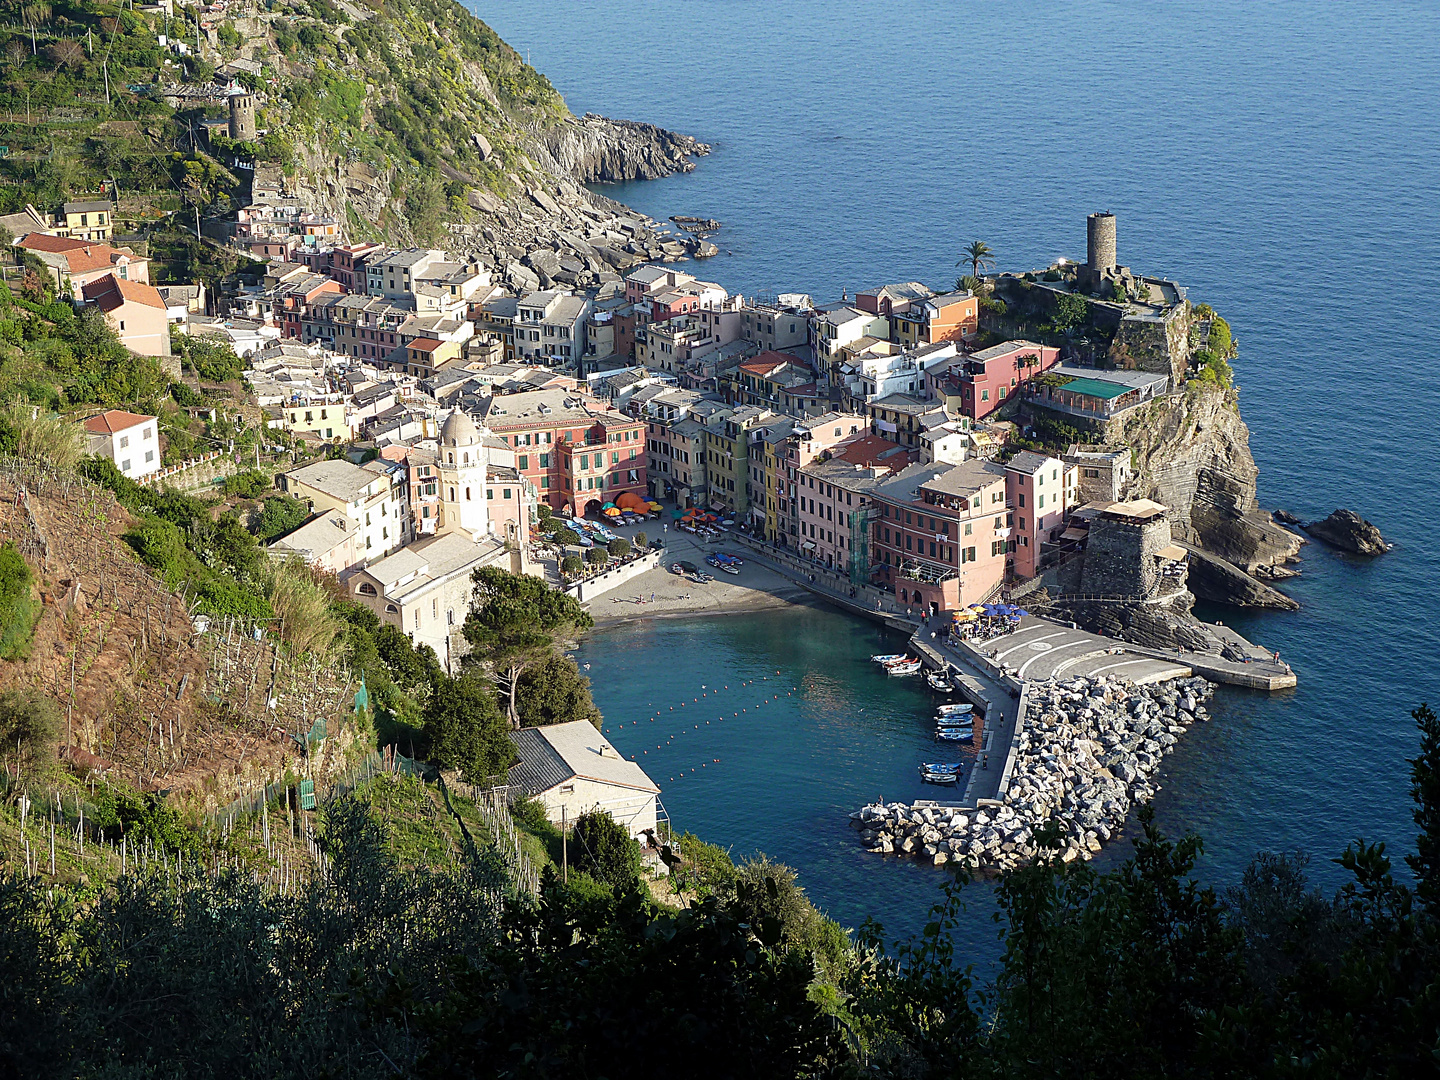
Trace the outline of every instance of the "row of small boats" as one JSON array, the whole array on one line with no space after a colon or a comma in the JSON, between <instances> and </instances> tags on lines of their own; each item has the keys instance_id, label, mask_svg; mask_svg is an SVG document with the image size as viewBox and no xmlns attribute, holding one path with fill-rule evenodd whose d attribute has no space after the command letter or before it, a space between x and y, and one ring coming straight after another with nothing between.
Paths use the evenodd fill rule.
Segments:
<instances>
[{"instance_id":1,"label":"row of small boats","mask_svg":"<svg viewBox=\"0 0 1440 1080\"><path fill-rule=\"evenodd\" d=\"M901 653L899 654L884 654L872 656L872 660L882 665L890 675L899 676L913 675L921 670L923 663L920 658Z\"/></svg>"}]
</instances>

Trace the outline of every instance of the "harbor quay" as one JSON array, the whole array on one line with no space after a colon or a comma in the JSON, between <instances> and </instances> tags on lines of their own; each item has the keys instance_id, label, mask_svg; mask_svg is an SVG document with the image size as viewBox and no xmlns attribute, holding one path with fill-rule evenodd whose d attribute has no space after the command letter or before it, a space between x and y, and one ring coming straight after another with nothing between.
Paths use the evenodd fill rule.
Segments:
<instances>
[{"instance_id":1,"label":"harbor quay","mask_svg":"<svg viewBox=\"0 0 1440 1080\"><path fill-rule=\"evenodd\" d=\"M1155 797L1159 765L1191 725L1209 719L1205 705L1218 681L1265 690L1296 685L1293 672L1269 653L1226 628L1214 627L1244 660L1192 657L1131 645L1029 614L1008 620L1010 629L976 641L921 628L909 642L934 687L961 695L972 705L970 740L949 741L946 748L963 760L922 765L926 777L955 775L964 792L957 801L925 800L909 804L872 803L849 815L868 851L911 856L938 865L957 860L988 871L1014 868L1039 854L1037 831L1050 821L1058 826L1061 859L1089 859L1120 831L1132 806ZM945 730L943 717L937 717L937 741Z\"/></svg>"}]
</instances>

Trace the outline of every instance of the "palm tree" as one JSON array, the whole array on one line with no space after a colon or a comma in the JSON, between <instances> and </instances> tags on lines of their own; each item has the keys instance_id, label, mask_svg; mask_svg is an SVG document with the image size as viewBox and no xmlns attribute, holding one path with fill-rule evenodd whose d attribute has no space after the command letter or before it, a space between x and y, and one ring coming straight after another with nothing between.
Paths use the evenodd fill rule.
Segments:
<instances>
[{"instance_id":1,"label":"palm tree","mask_svg":"<svg viewBox=\"0 0 1440 1080\"><path fill-rule=\"evenodd\" d=\"M975 240L968 246L962 259L955 265L962 266L967 263L972 267L972 276L979 277L982 268L993 268L995 264L993 250L983 241Z\"/></svg>"}]
</instances>

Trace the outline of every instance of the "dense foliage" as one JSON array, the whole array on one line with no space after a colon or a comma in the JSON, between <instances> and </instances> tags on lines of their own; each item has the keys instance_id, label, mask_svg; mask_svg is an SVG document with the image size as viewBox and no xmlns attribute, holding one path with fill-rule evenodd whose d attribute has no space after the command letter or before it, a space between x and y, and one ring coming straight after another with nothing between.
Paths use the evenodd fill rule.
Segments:
<instances>
[{"instance_id":1,"label":"dense foliage","mask_svg":"<svg viewBox=\"0 0 1440 1080\"><path fill-rule=\"evenodd\" d=\"M1424 706L1414 712L1423 741L1411 768L1421 833L1413 886L1396 881L1381 845L1355 844L1338 859L1351 881L1328 899L1305 882L1303 858L1265 855L1223 896L1192 880L1199 841L1162 837L1147 811L1133 857L1109 873L1052 858L1002 877L995 892L1006 947L995 980L981 988L953 943L965 890L952 884L920 936L878 949L884 933L872 922L851 945L812 915L784 868L757 861L728 874L714 850L704 855L715 890L678 911L651 902L628 868L633 847L580 867L593 845L573 845L571 884L546 871L537 903L508 893L492 852L445 871L405 857L362 798L339 799L324 811L323 845L332 860L330 877L286 897L259 889L246 875L133 874L114 886L0 879L0 1058L7 1075L448 1076L658 1076L927 1078L1430 1076L1440 1009L1435 797L1440 794L1440 721ZM705 852L680 837L680 851Z\"/></svg>"}]
</instances>

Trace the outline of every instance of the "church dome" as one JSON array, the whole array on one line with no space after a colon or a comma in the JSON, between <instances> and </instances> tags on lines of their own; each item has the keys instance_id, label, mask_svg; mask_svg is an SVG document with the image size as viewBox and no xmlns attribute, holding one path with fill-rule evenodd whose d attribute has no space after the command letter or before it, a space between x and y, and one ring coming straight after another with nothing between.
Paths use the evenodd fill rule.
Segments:
<instances>
[{"instance_id":1,"label":"church dome","mask_svg":"<svg viewBox=\"0 0 1440 1080\"><path fill-rule=\"evenodd\" d=\"M468 447L478 445L481 441L480 433L474 422L461 409L455 409L447 419L441 429L441 444L450 447Z\"/></svg>"}]
</instances>

